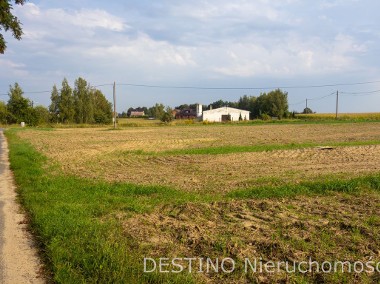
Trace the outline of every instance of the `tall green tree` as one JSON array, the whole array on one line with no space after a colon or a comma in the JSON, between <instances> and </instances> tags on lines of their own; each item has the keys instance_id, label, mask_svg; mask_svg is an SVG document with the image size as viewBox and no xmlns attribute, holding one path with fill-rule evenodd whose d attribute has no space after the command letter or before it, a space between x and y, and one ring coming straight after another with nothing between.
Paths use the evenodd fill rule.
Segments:
<instances>
[{"instance_id":1,"label":"tall green tree","mask_svg":"<svg viewBox=\"0 0 380 284\"><path fill-rule=\"evenodd\" d=\"M267 94L265 93L261 93L256 99L252 109L252 113L251 114L252 118L262 118L260 117L264 114L268 114L269 110L268 104L267 101Z\"/></svg>"},{"instance_id":2,"label":"tall green tree","mask_svg":"<svg viewBox=\"0 0 380 284\"><path fill-rule=\"evenodd\" d=\"M17 17L12 14L11 10L13 9L12 2L13 1L7 0L0 0L0 31L3 30L7 32L9 29L12 33L14 38L18 40L20 40L23 33L22 31L21 24ZM2 55L5 51L7 46L4 38L2 34L0 32L0 52ZM15 0L14 2L17 4L23 5L25 2L25 0Z\"/></svg>"},{"instance_id":3,"label":"tall green tree","mask_svg":"<svg viewBox=\"0 0 380 284\"><path fill-rule=\"evenodd\" d=\"M237 108L250 111L250 115L252 119L255 110L255 106L257 98L255 96L251 96L245 95L241 97L237 103Z\"/></svg>"},{"instance_id":4,"label":"tall green tree","mask_svg":"<svg viewBox=\"0 0 380 284\"><path fill-rule=\"evenodd\" d=\"M60 105L61 97L56 86L57 85L54 85L51 94L51 103L49 106L49 110L51 117L52 122L57 122L59 121L60 111Z\"/></svg>"},{"instance_id":5,"label":"tall green tree","mask_svg":"<svg viewBox=\"0 0 380 284\"><path fill-rule=\"evenodd\" d=\"M8 112L11 113L12 117L10 122L13 123L17 123L24 122L29 123L30 121L30 115L31 103L29 99L23 97L24 92L23 91L17 82L13 85L15 86L10 86L10 89L8 95L9 95L9 99L7 105Z\"/></svg>"},{"instance_id":6,"label":"tall green tree","mask_svg":"<svg viewBox=\"0 0 380 284\"><path fill-rule=\"evenodd\" d=\"M154 106L149 109L150 114L154 117L158 119L161 119L162 115L163 116L165 112L165 107L161 102L160 104L156 103Z\"/></svg>"},{"instance_id":7,"label":"tall green tree","mask_svg":"<svg viewBox=\"0 0 380 284\"><path fill-rule=\"evenodd\" d=\"M94 116L93 97L90 88L87 83L83 78L79 77L75 82L74 90L73 95L74 93L75 113L75 121L80 124L85 123L94 123Z\"/></svg>"},{"instance_id":8,"label":"tall green tree","mask_svg":"<svg viewBox=\"0 0 380 284\"><path fill-rule=\"evenodd\" d=\"M276 90L269 92L267 96L267 102L269 110L268 114L271 116L277 117L281 119L285 116L288 111L288 93L283 91L279 89L276 89Z\"/></svg>"},{"instance_id":9,"label":"tall green tree","mask_svg":"<svg viewBox=\"0 0 380 284\"><path fill-rule=\"evenodd\" d=\"M93 97L94 111L94 119L95 123L107 124L112 122L112 114L113 110L112 109L112 105L106 98L100 90L93 89L91 92Z\"/></svg>"},{"instance_id":10,"label":"tall green tree","mask_svg":"<svg viewBox=\"0 0 380 284\"><path fill-rule=\"evenodd\" d=\"M62 81L62 87L60 91L60 98L58 107L59 111L59 121L63 123L73 123L74 121L75 110L74 103L73 91L68 82L66 78Z\"/></svg>"},{"instance_id":11,"label":"tall green tree","mask_svg":"<svg viewBox=\"0 0 380 284\"><path fill-rule=\"evenodd\" d=\"M255 99L251 112L253 118L260 118L264 115L275 117L282 118L287 114L288 110L288 93L283 91L279 89L277 89L267 93L263 93Z\"/></svg>"}]
</instances>

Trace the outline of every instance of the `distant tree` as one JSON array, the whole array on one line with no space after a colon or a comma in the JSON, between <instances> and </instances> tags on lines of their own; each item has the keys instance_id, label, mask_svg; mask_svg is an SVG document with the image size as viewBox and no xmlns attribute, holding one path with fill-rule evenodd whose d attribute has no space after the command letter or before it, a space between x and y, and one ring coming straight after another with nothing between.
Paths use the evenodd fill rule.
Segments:
<instances>
[{"instance_id":1,"label":"distant tree","mask_svg":"<svg viewBox=\"0 0 380 284\"><path fill-rule=\"evenodd\" d=\"M56 86L57 85L54 85L51 94L51 103L49 106L49 110L51 117L51 121L54 122L58 122L59 120L60 109L60 105L61 97Z\"/></svg>"},{"instance_id":2,"label":"distant tree","mask_svg":"<svg viewBox=\"0 0 380 284\"><path fill-rule=\"evenodd\" d=\"M255 109L255 105L257 98L254 96L243 95L245 96L241 97L237 103L237 108L250 111L250 115L252 119Z\"/></svg>"},{"instance_id":3,"label":"distant tree","mask_svg":"<svg viewBox=\"0 0 380 284\"><path fill-rule=\"evenodd\" d=\"M176 106L175 109L184 110L185 109L189 109L189 105L187 104L181 104L183 105Z\"/></svg>"},{"instance_id":4,"label":"distant tree","mask_svg":"<svg viewBox=\"0 0 380 284\"><path fill-rule=\"evenodd\" d=\"M154 106L149 109L150 112L152 116L158 119L162 119L161 118L163 115L165 111L165 107L161 102L160 104L156 103Z\"/></svg>"},{"instance_id":5,"label":"distant tree","mask_svg":"<svg viewBox=\"0 0 380 284\"><path fill-rule=\"evenodd\" d=\"M209 105L211 105L213 109L219 108L225 106L229 105L228 104L228 102L226 101L224 101L220 99L220 100L214 102Z\"/></svg>"},{"instance_id":6,"label":"distant tree","mask_svg":"<svg viewBox=\"0 0 380 284\"><path fill-rule=\"evenodd\" d=\"M0 123L3 124L7 124L8 120L8 114L7 107L5 102L0 101Z\"/></svg>"},{"instance_id":7,"label":"distant tree","mask_svg":"<svg viewBox=\"0 0 380 284\"><path fill-rule=\"evenodd\" d=\"M173 116L171 112L165 111L161 117L160 120L163 122L168 123L172 121L173 120Z\"/></svg>"},{"instance_id":8,"label":"distant tree","mask_svg":"<svg viewBox=\"0 0 380 284\"><path fill-rule=\"evenodd\" d=\"M283 91L279 89L276 89L276 90L269 92L267 96L267 102L269 110L268 114L271 116L277 117L281 119L285 116L288 111L288 98L287 100L288 93Z\"/></svg>"},{"instance_id":9,"label":"distant tree","mask_svg":"<svg viewBox=\"0 0 380 284\"><path fill-rule=\"evenodd\" d=\"M262 114L267 114L269 111L269 106L268 102L267 95L266 93L262 93L256 98L255 102L251 111L251 117L254 118L261 118L262 116Z\"/></svg>"},{"instance_id":10,"label":"distant tree","mask_svg":"<svg viewBox=\"0 0 380 284\"><path fill-rule=\"evenodd\" d=\"M220 100L214 102L209 105L210 106L214 109L217 108L224 107L228 106L229 107L237 108L238 106L238 102L226 101L224 101L220 99Z\"/></svg>"},{"instance_id":11,"label":"distant tree","mask_svg":"<svg viewBox=\"0 0 380 284\"><path fill-rule=\"evenodd\" d=\"M64 78L62 82L62 87L60 91L60 97L58 109L59 109L59 121L63 123L73 123L74 121L75 111L74 102L73 91L68 82L66 78Z\"/></svg>"},{"instance_id":12,"label":"distant tree","mask_svg":"<svg viewBox=\"0 0 380 284\"><path fill-rule=\"evenodd\" d=\"M33 126L41 125L49 123L50 118L50 114L48 108L40 105L30 109L30 115L29 124Z\"/></svg>"},{"instance_id":13,"label":"distant tree","mask_svg":"<svg viewBox=\"0 0 380 284\"><path fill-rule=\"evenodd\" d=\"M288 96L287 92L284 92L279 89L274 90L268 93L263 93L254 100L253 105L251 112L253 118L262 118L264 114L268 115L270 117L277 117L280 119L288 115L288 101L287 96Z\"/></svg>"},{"instance_id":14,"label":"distant tree","mask_svg":"<svg viewBox=\"0 0 380 284\"><path fill-rule=\"evenodd\" d=\"M310 114L314 112L310 109L311 108L306 107L303 111L302 113L305 114Z\"/></svg>"},{"instance_id":15,"label":"distant tree","mask_svg":"<svg viewBox=\"0 0 380 284\"><path fill-rule=\"evenodd\" d=\"M129 109L128 107L127 113L126 113L129 118L131 116L131 112L134 111L134 108L130 107Z\"/></svg>"},{"instance_id":16,"label":"distant tree","mask_svg":"<svg viewBox=\"0 0 380 284\"><path fill-rule=\"evenodd\" d=\"M100 90L93 89L92 91L94 107L94 121L97 123L105 124L113 122L112 121L112 115L113 111L112 109L112 105L106 98Z\"/></svg>"},{"instance_id":17,"label":"distant tree","mask_svg":"<svg viewBox=\"0 0 380 284\"><path fill-rule=\"evenodd\" d=\"M80 124L85 123L92 123L94 116L93 102L89 86L87 84L86 80L80 77L75 81L73 94L74 98L75 114L75 121Z\"/></svg>"},{"instance_id":18,"label":"distant tree","mask_svg":"<svg viewBox=\"0 0 380 284\"><path fill-rule=\"evenodd\" d=\"M17 17L12 14L11 10L13 9L12 5L12 1L8 0L0 0L0 31L2 30L6 31L11 30L13 37L17 39L18 40L20 40L23 33L22 31L21 24ZM0 32L0 52L2 55L5 51L7 46L4 38L2 34ZM22 5L25 3L25 0L15 0L14 2L17 4Z\"/></svg>"},{"instance_id":19,"label":"distant tree","mask_svg":"<svg viewBox=\"0 0 380 284\"><path fill-rule=\"evenodd\" d=\"M15 86L10 86L10 89L8 95L9 95L9 99L7 105L8 112L11 113L11 123L19 123L23 121L29 123L30 117L30 113L31 103L29 99L23 97L23 91L17 82L13 85Z\"/></svg>"}]
</instances>

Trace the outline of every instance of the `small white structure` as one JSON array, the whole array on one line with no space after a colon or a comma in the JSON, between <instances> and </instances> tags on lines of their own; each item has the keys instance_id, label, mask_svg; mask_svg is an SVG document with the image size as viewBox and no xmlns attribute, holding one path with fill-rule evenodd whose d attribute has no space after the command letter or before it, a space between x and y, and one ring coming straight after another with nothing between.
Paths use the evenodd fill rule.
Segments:
<instances>
[{"instance_id":1,"label":"small white structure","mask_svg":"<svg viewBox=\"0 0 380 284\"><path fill-rule=\"evenodd\" d=\"M202 117L202 104L197 104L196 107L196 114L197 118L201 119Z\"/></svg>"},{"instance_id":2,"label":"small white structure","mask_svg":"<svg viewBox=\"0 0 380 284\"><path fill-rule=\"evenodd\" d=\"M202 118L203 121L215 122L232 121L239 121L239 117L242 120L249 120L249 116L250 112L245 110L238 109L229 107L222 107L220 108L203 111Z\"/></svg>"}]
</instances>

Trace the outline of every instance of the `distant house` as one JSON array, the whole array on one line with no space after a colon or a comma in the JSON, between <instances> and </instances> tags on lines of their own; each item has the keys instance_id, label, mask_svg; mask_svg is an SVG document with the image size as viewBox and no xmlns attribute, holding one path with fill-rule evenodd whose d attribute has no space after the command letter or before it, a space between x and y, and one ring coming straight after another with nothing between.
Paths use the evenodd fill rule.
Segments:
<instances>
[{"instance_id":1,"label":"distant house","mask_svg":"<svg viewBox=\"0 0 380 284\"><path fill-rule=\"evenodd\" d=\"M130 113L130 117L138 117L145 116L145 115L144 111L131 111Z\"/></svg>"},{"instance_id":2,"label":"distant house","mask_svg":"<svg viewBox=\"0 0 380 284\"><path fill-rule=\"evenodd\" d=\"M191 109L184 109L177 112L176 111L175 118L178 119L192 119L197 118L197 112L195 110Z\"/></svg>"},{"instance_id":3,"label":"distant house","mask_svg":"<svg viewBox=\"0 0 380 284\"><path fill-rule=\"evenodd\" d=\"M204 121L215 122L234 121L245 120L249 120L249 118L250 112L245 110L238 109L229 107L222 107L220 108L219 108L208 110L202 112L202 120Z\"/></svg>"}]
</instances>

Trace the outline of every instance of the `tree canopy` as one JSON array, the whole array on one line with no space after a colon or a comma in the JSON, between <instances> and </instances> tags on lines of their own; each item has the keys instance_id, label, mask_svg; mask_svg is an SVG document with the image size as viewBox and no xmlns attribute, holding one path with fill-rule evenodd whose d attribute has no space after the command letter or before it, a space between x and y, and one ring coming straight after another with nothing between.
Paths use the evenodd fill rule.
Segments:
<instances>
[{"instance_id":1,"label":"tree canopy","mask_svg":"<svg viewBox=\"0 0 380 284\"><path fill-rule=\"evenodd\" d=\"M12 32L13 37L17 39L18 40L20 40L23 33L22 29L21 24L17 17L13 15L12 11L13 7L12 5L12 1L6 0L0 0L0 31L3 30L6 32L9 30ZM0 52L2 55L5 51L7 46L3 35L0 32ZM15 0L14 2L17 4L23 5L25 2L25 0Z\"/></svg>"},{"instance_id":2,"label":"tree canopy","mask_svg":"<svg viewBox=\"0 0 380 284\"><path fill-rule=\"evenodd\" d=\"M79 77L74 84L74 88L71 88L66 78L63 79L61 88L59 91L54 84L51 94L51 103L49 107L49 111L51 116L51 122L68 124L69 123L86 123L88 124L93 123L106 124L112 122L112 105L106 98L101 91L90 86L85 79Z\"/></svg>"}]
</instances>

